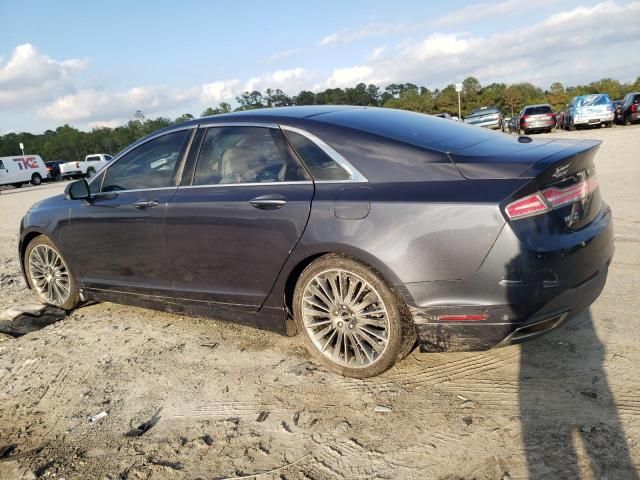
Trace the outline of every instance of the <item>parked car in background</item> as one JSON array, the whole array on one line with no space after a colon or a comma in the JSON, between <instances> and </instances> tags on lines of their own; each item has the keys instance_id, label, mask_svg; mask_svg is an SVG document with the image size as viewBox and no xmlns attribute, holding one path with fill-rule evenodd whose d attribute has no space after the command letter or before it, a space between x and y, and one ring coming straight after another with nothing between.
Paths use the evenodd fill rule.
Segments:
<instances>
[{"instance_id":1,"label":"parked car in background","mask_svg":"<svg viewBox=\"0 0 640 480\"><path fill-rule=\"evenodd\" d=\"M17 188L27 183L30 183L35 186L40 185L48 176L47 167L39 155L26 155L24 156L4 157L0 157L0 185L12 185Z\"/></svg>"},{"instance_id":2,"label":"parked car in background","mask_svg":"<svg viewBox=\"0 0 640 480\"><path fill-rule=\"evenodd\" d=\"M111 155L103 154L92 154L85 157L84 161L68 162L65 163L60 166L61 177L64 179L68 178L91 177L107 165L113 157Z\"/></svg>"},{"instance_id":3,"label":"parked car in background","mask_svg":"<svg viewBox=\"0 0 640 480\"><path fill-rule=\"evenodd\" d=\"M623 100L613 100L612 103L614 111L614 122L617 123L621 123L622 121L622 117L621 112L622 108Z\"/></svg>"},{"instance_id":4,"label":"parked car in background","mask_svg":"<svg viewBox=\"0 0 640 480\"><path fill-rule=\"evenodd\" d=\"M592 94L590 95L576 96L571 101L565 111L564 126L569 130L574 130L578 128L603 125L608 128L612 126L614 118L613 104L607 94Z\"/></svg>"},{"instance_id":5,"label":"parked car in background","mask_svg":"<svg viewBox=\"0 0 640 480\"><path fill-rule=\"evenodd\" d=\"M298 333L316 362L339 374L360 378L380 374L409 353L417 340L422 351L480 350L524 341L548 332L588 307L603 290L614 248L611 210L601 197L593 162L600 141L543 139L529 141L418 113L384 108L313 106L254 110L202 118L157 131L127 148L88 182L82 179L68 185L65 193L39 202L22 218L18 256L28 284L44 302L69 310L86 300L104 300L230 320L290 335Z\"/></svg>"},{"instance_id":6,"label":"parked car in background","mask_svg":"<svg viewBox=\"0 0 640 480\"><path fill-rule=\"evenodd\" d=\"M625 125L629 125L632 123L640 120L640 92L633 92L626 95L623 100L620 109L619 122Z\"/></svg>"},{"instance_id":7,"label":"parked car in background","mask_svg":"<svg viewBox=\"0 0 640 480\"><path fill-rule=\"evenodd\" d=\"M502 131L506 133L510 133L510 126L513 119L513 117L504 117L502 123L502 128L501 126Z\"/></svg>"},{"instance_id":8,"label":"parked car in background","mask_svg":"<svg viewBox=\"0 0 640 480\"><path fill-rule=\"evenodd\" d=\"M534 132L551 132L555 131L556 125L556 116L549 104L539 104L525 106L518 116L518 125L519 133L528 134Z\"/></svg>"},{"instance_id":9,"label":"parked car in background","mask_svg":"<svg viewBox=\"0 0 640 480\"><path fill-rule=\"evenodd\" d=\"M471 114L464 118L464 122L470 125L478 126L493 129L501 129L503 116L499 109L494 106L489 106L487 107L481 107L472 110Z\"/></svg>"},{"instance_id":10,"label":"parked car in background","mask_svg":"<svg viewBox=\"0 0 640 480\"><path fill-rule=\"evenodd\" d=\"M48 172L48 181L56 181L61 180L61 176L60 165L66 162L58 160L59 161L49 161L45 162L46 167Z\"/></svg>"}]
</instances>

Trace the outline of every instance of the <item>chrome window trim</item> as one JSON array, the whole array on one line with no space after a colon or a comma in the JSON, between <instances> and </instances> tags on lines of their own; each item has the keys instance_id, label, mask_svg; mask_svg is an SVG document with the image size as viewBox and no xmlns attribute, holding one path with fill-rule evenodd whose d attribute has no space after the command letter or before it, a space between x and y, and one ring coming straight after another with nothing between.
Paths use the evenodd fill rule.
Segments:
<instances>
[{"instance_id":1,"label":"chrome window trim","mask_svg":"<svg viewBox=\"0 0 640 480\"><path fill-rule=\"evenodd\" d=\"M319 183L359 183L368 182L368 179L363 175L349 162L340 154L334 149L321 139L305 130L296 127L280 124L280 128L283 130L295 132L305 137L314 143L320 148L340 166L347 171L351 178L346 180L313 180Z\"/></svg>"},{"instance_id":2,"label":"chrome window trim","mask_svg":"<svg viewBox=\"0 0 640 480\"><path fill-rule=\"evenodd\" d=\"M103 174L124 156L134 149L162 136L180 131L185 130L198 128L198 124L194 124L188 125L177 126L165 131L155 133L143 139L133 143L123 150L112 159L109 164L100 169L97 173ZM100 175L96 174L87 182L89 186ZM136 190L122 190L119 192L134 191L143 191L148 189L140 189ZM101 177L104 179L105 174ZM169 188L176 188L174 186ZM167 188L166 186L161 188Z\"/></svg>"},{"instance_id":3,"label":"chrome window trim","mask_svg":"<svg viewBox=\"0 0 640 480\"><path fill-rule=\"evenodd\" d=\"M203 123L199 124L200 128L226 127L251 127L274 128L280 128L277 124L270 122L266 122L262 123L253 121L255 122L221 122L217 123L213 122Z\"/></svg>"},{"instance_id":4,"label":"chrome window trim","mask_svg":"<svg viewBox=\"0 0 640 480\"><path fill-rule=\"evenodd\" d=\"M148 188L138 189L120 190L116 190L104 192L99 192L93 195L98 197L101 196L117 195L122 193L141 192L152 191L171 190L175 190L179 187L175 186L171 186L169 187L160 187Z\"/></svg>"},{"instance_id":5,"label":"chrome window trim","mask_svg":"<svg viewBox=\"0 0 640 480\"><path fill-rule=\"evenodd\" d=\"M193 185L178 186L177 189L185 189L208 188L231 187L237 187L246 186L250 187L263 186L271 186L294 185L312 185L314 182L311 180L303 180L299 181L268 182L233 183L219 184Z\"/></svg>"}]
</instances>

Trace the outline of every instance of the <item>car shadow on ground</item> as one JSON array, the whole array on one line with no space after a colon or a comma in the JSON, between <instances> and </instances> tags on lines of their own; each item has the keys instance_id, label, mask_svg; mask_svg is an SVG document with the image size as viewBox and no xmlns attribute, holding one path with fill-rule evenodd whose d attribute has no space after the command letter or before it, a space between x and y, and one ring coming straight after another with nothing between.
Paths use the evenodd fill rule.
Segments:
<instances>
[{"instance_id":1,"label":"car shadow on ground","mask_svg":"<svg viewBox=\"0 0 640 480\"><path fill-rule=\"evenodd\" d=\"M522 345L519 387L521 418L526 459L530 479L577 479L584 478L635 479L639 478L634 468L617 407L610 388L604 366L608 351L597 336L590 311L586 311L571 320L563 327L539 339Z\"/></svg>"}]
</instances>

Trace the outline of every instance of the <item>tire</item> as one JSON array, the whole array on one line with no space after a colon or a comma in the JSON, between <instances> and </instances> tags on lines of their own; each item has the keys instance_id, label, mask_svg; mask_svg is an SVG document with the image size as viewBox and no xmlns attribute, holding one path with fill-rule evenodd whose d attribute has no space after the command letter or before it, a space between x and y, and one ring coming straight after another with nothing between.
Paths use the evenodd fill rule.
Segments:
<instances>
[{"instance_id":1,"label":"tire","mask_svg":"<svg viewBox=\"0 0 640 480\"><path fill-rule=\"evenodd\" d=\"M42 178L39 173L34 173L31 178L31 182L30 180L31 185L36 186L40 185L42 182Z\"/></svg>"},{"instance_id":2,"label":"tire","mask_svg":"<svg viewBox=\"0 0 640 480\"><path fill-rule=\"evenodd\" d=\"M46 237L42 235L32 239L26 247L23 260L26 277L30 287L35 291L44 303L66 310L71 310L79 304L80 300L76 281L72 273L68 268L67 264L56 246ZM56 255L59 261L55 260Z\"/></svg>"},{"instance_id":3,"label":"tire","mask_svg":"<svg viewBox=\"0 0 640 480\"><path fill-rule=\"evenodd\" d=\"M94 176L96 172L94 168L90 167L92 168L88 168L86 175L86 178L90 178Z\"/></svg>"},{"instance_id":4,"label":"tire","mask_svg":"<svg viewBox=\"0 0 640 480\"><path fill-rule=\"evenodd\" d=\"M331 371L353 378L366 378L381 374L410 353L416 342L416 332L408 309L400 297L382 278L379 273L353 258L338 254L328 254L317 259L304 269L296 284L293 301L294 320L305 345L316 362ZM367 316L357 316L352 312L361 307ZM342 294L350 296L352 301L344 302ZM323 336L312 337L313 333L320 334L325 332ZM324 342L326 351L321 350Z\"/></svg>"},{"instance_id":5,"label":"tire","mask_svg":"<svg viewBox=\"0 0 640 480\"><path fill-rule=\"evenodd\" d=\"M623 124L623 125L627 126L631 125L630 115L629 117L629 115L625 113Z\"/></svg>"}]
</instances>

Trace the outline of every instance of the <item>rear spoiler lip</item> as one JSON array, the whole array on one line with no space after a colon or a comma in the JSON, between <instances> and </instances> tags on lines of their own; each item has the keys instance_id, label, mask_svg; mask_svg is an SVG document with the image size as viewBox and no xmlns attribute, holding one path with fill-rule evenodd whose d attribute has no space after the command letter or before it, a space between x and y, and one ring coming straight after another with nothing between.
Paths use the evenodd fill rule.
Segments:
<instances>
[{"instance_id":1,"label":"rear spoiler lip","mask_svg":"<svg viewBox=\"0 0 640 480\"><path fill-rule=\"evenodd\" d=\"M595 152L603 142L600 140L583 140L577 142L573 145L559 151L553 154L541 159L536 162L519 177L522 178L535 178L539 176L548 169L560 162L566 160L570 164L572 160L592 150Z\"/></svg>"}]
</instances>

